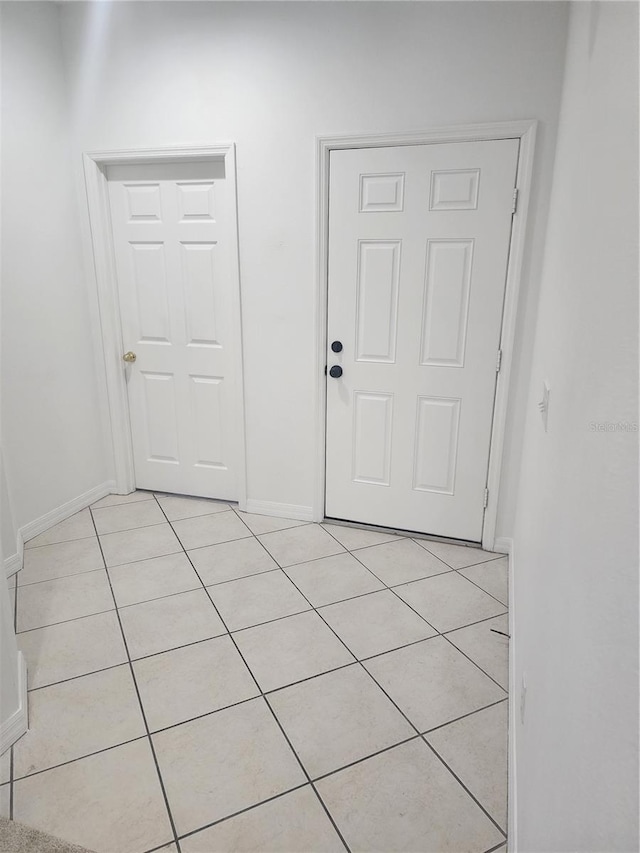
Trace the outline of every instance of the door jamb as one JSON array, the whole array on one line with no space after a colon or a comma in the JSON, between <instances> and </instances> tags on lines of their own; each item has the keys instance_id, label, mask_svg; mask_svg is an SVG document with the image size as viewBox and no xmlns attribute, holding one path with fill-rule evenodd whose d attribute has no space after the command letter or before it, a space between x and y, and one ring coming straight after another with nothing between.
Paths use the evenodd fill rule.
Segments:
<instances>
[{"instance_id":1,"label":"door jamb","mask_svg":"<svg viewBox=\"0 0 640 853\"><path fill-rule=\"evenodd\" d=\"M419 132L330 136L316 138L316 391L316 461L315 465L314 520L320 521L324 518L326 447L326 382L325 373L327 341L329 180L329 155L332 150L473 141L488 141L512 138L520 139L516 184L518 190L518 208L513 217L506 280L500 344L503 359L497 378L490 445L487 484L489 498L483 521L482 548L494 551L496 521L508 404L508 396L512 364L517 312L527 228L528 211L530 202L537 120L518 120L506 122L475 124L439 128Z\"/></svg>"},{"instance_id":2,"label":"door jamb","mask_svg":"<svg viewBox=\"0 0 640 853\"><path fill-rule=\"evenodd\" d=\"M128 494L136 488L127 390L122 361L123 346L106 169L109 165L144 165L158 163L204 162L223 159L225 163L225 179L230 181L232 202L230 206L231 272L234 282L234 326L232 333L234 344L233 363L237 376L234 414L241 427L238 431L238 499L241 510L246 507L246 463L239 255L235 143L222 143L210 146L112 150L83 153L83 163L98 301L112 444L115 487L116 494Z\"/></svg>"}]
</instances>

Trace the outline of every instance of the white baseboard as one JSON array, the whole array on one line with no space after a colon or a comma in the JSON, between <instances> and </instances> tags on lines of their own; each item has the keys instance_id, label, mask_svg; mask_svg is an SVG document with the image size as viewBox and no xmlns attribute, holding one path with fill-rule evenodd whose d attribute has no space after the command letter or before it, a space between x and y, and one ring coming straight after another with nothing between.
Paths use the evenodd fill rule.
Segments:
<instances>
[{"instance_id":1,"label":"white baseboard","mask_svg":"<svg viewBox=\"0 0 640 853\"><path fill-rule=\"evenodd\" d=\"M25 659L21 651L18 651L18 670L20 705L12 715L5 721L3 721L0 727L0 753L3 753L17 741L28 729L27 672Z\"/></svg>"},{"instance_id":2,"label":"white baseboard","mask_svg":"<svg viewBox=\"0 0 640 853\"><path fill-rule=\"evenodd\" d=\"M246 511L255 514L286 518L305 521L313 521L313 510L312 506L297 505L265 501L258 501L247 498L246 505Z\"/></svg>"},{"instance_id":3,"label":"white baseboard","mask_svg":"<svg viewBox=\"0 0 640 853\"><path fill-rule=\"evenodd\" d=\"M514 575L515 559L515 551L513 539L505 537L509 557L508 574L509 602L509 633L510 637L509 648L509 716L508 739L508 853L517 853L517 735L519 703L519 692L516 686L516 649Z\"/></svg>"},{"instance_id":4,"label":"white baseboard","mask_svg":"<svg viewBox=\"0 0 640 853\"><path fill-rule=\"evenodd\" d=\"M18 532L17 539L17 552L14 554L4 559L4 566L6 575L8 578L15 574L22 568L23 558L23 551L24 547L22 538Z\"/></svg>"},{"instance_id":5,"label":"white baseboard","mask_svg":"<svg viewBox=\"0 0 640 853\"><path fill-rule=\"evenodd\" d=\"M20 532L25 543L49 529L55 525L100 499L112 493L115 489L115 483L110 480L93 488L20 528Z\"/></svg>"},{"instance_id":6,"label":"white baseboard","mask_svg":"<svg viewBox=\"0 0 640 853\"><path fill-rule=\"evenodd\" d=\"M493 552L501 553L509 555L513 546L513 540L509 537L495 537L494 542Z\"/></svg>"},{"instance_id":7,"label":"white baseboard","mask_svg":"<svg viewBox=\"0 0 640 853\"><path fill-rule=\"evenodd\" d=\"M115 492L115 481L106 481L21 527L17 533L16 553L4 560L4 566L8 577L14 574L22 568L23 560L24 543L39 535L65 519L85 508L99 499Z\"/></svg>"}]
</instances>

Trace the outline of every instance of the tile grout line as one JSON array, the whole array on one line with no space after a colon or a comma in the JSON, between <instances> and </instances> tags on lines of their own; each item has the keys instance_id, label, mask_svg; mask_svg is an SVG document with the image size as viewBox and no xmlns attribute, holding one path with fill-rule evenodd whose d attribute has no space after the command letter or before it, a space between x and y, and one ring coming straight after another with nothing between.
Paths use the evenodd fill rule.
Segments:
<instances>
[{"instance_id":1,"label":"tile grout line","mask_svg":"<svg viewBox=\"0 0 640 853\"><path fill-rule=\"evenodd\" d=\"M150 732L149 727L137 682L133 665L129 651L127 640L117 607L115 596L109 575L106 569L106 560L104 554L91 509L90 510L91 516L100 549L105 565L105 571L114 604L119 625L128 660L131 676L138 700L142 718L161 789L175 843L177 849L177 853L181 853L181 849L174 821L160 769L159 764Z\"/></svg>"},{"instance_id":2,"label":"tile grout line","mask_svg":"<svg viewBox=\"0 0 640 853\"><path fill-rule=\"evenodd\" d=\"M316 607L313 605L311 603L307 597L297 586L293 580L288 575L285 568L280 565L270 553L264 544L259 538L258 534L255 534L248 526L244 520L240 517L239 512L232 507L229 508L235 512L236 516L242 521L245 526L249 531L249 537L243 537L247 538L251 537L256 539L260 544L266 552L276 563L276 567L267 571L267 573L275 570L280 569L289 580L303 597L308 602L310 606L310 610L316 612L320 615L322 620L343 645L346 647L350 654L354 654L351 651L342 640L331 627L332 626L328 625L320 613L318 613L319 609L330 606L333 604L341 603L343 601L352 600L355 598L363 597L367 595L375 594L377 592L383 591L384 589L388 589L393 592L393 589L386 584L372 571L359 560L357 561L364 567L367 572L371 573L372 576L377 578L383 585L383 588L380 590L376 590L356 596L351 597L346 599L341 599L337 602L331 602L327 604ZM265 692L261 689L254 676L251 670L248 666L237 646L234 640L234 645L238 651L242 659L250 673L260 692L260 694L265 700L267 704L275 718L278 725L282 731L284 736L302 767L305 774L309 779L309 783L313 788L313 783L301 763L299 758L293 749L286 734L283 729L269 702L267 697L271 694L288 688L294 685L290 684L284 685L282 687L274 688L273 690ZM220 616L216 606L211 597L208 591L208 587L204 583L197 570L193 564L186 550L180 540L180 543L182 550L186 555L196 574L201 585L204 589L214 608L218 614ZM398 707L398 709L400 712L414 729L418 733L407 740L412 740L417 739L421 737L424 739L424 735L429 732L420 733L416 727L408 719ZM441 728L454 722L458 719L462 719L463 717L470 716L484 709L477 709L455 720L451 720L444 723L440 726L434 727L435 728L427 731L432 731L436 729ZM236 580L241 580L245 578L253 577L266 572L258 572L248 576L244 576L241 578L234 578L211 585L211 586L215 586L219 585L223 583L227 583L232 582ZM343 551L339 553L349 553L353 555L358 560L357 555L345 548L339 540L335 537L325 528L325 532L329 533L330 536L337 541ZM353 662L346 664L342 667L335 668L329 672L335 671L353 665L358 662L362 667L362 662L356 658ZM321 676L329 673L324 672L323 673L319 673L306 679L303 679L297 682L292 683L294 684L298 684L304 681L310 680L317 677L321 677ZM396 651L397 649L387 650L386 651L373 656L369 656L369 658L363 658L363 660L367 660L381 655L386 654L392 651ZM216 639L214 638L206 638L205 640L197 641L194 643L185 644L185 646L173 647L176 648L182 648L189 645L195 645L196 643L205 642L211 639ZM297 614L290 614L286 616L280 617L275 620L270 620L266 623L259 623L262 624L267 624L273 621L280 621L281 619L288 618L292 615L299 615ZM502 702L506 701L508 697L507 696L485 707L491 707ZM144 659L144 657L149 657L154 656L158 654L163 654L174 649L169 649L161 652L154 653L151 655L145 656L139 659ZM422 615L417 613L417 611L414 611L428 626L434 630L435 630ZM474 623L469 624L478 624L485 621L489 621L492 619L497 618L496 616L492 616ZM354 763L359 763L366 760L374 755L379 754L380 753L373 753L372 755L368 755ZM229 631L224 620L220 617L222 622L225 627L229 636L233 639L233 633ZM115 608L119 618L119 607L115 601L115 595L112 588L112 596L116 605ZM338 772L346 767L352 765L345 765L345 767L338 768L330 773L324 775L331 775ZM224 710L222 709L216 709L216 710L192 719L198 719L201 717L207 716L212 713L217 713L218 710ZM398 648L403 648L409 645L413 645L417 642L422 642L427 640L424 639L422 640L418 640L400 647ZM235 815L229 815L213 823L217 823L226 820ZM89 618L87 617L77 617L72 620L65 620L61 623L53 623L56 624L63 624L67 621L75 621L80 618ZM189 721L182 721L180 722L161 730L166 730L166 728L173 728L174 726L181 725L185 722ZM270 800L266 800L259 803L255 804L247 808L251 809L256 807L264 802L268 802ZM401 744L394 744L381 751L386 751L400 745ZM386 693L383 688L378 685L382 691L389 699L395 706L395 704ZM396 597L400 599L403 603L410 607L413 610L409 604L402 599L396 593ZM242 704L253 699L259 697L251 697L251 699L245 700L241 702L233 704ZM124 605L123 607L135 606L135 604L141 604L146 602L136 602L131 605ZM283 792L277 795L273 798L268 799L274 799L283 795L289 792ZM292 528L284 528L287 529L294 529L297 527L310 526L308 525L296 525ZM129 664L132 669L132 662L128 653L128 647L126 647L129 660ZM175 535L175 530L172 523L167 519L167 520ZM466 626L460 626L459 628L451 629L452 632L459 630L464 627L469 627L465 625ZM242 629L237 629L240 631L244 630L248 630L252 627L257 627L253 625ZM102 550L99 535L96 534L101 551ZM107 568L105 564L105 569L108 576L109 576L108 568L116 568L114 567L108 567ZM173 593L168 596L162 596L159 598L169 597L172 595L181 594L179 593ZM18 588L16 583L15 594L17 599ZM326 807L319 796L319 798L323 806L328 814ZM157 502L161 509L166 519L166 514L158 502ZM147 727L148 732L147 737L151 740L151 735ZM106 749L117 748L115 747L123 744L118 744ZM306 562L314 562L312 561L303 561L303 563L292 565L302 565ZM366 668L363 667L369 676L373 678ZM142 703L138 692L138 697L142 709ZM437 635L445 636L440 632L436 632ZM459 651L461 651L452 643L450 644ZM182 837L193 834L193 831L183 836ZM483 561L483 563L492 562L493 560ZM120 623L121 630L124 638L124 632ZM502 555L501 556L493 558L495 560L500 559ZM444 565L449 566L444 561L440 560ZM463 783L458 780L463 787L467 790ZM194 590L185 590L181 592L196 591ZM442 762L449 770L448 765L444 762ZM144 560L138 561L129 561L132 562L143 562ZM476 586L479 586L472 581L469 581ZM54 685L44 685L41 687L52 686ZM111 579L108 577L110 585L111 587ZM229 541L242 541L240 540L226 540ZM460 571L455 569L451 568L452 571ZM17 619L17 606L16 608L16 621ZM129 532L127 531L114 531L117 532ZM475 801L475 797L468 792L473 798ZM220 513L214 513L209 515L215 515ZM157 766L158 774L160 775L159 769ZM333 820L329 814L329 816L333 824ZM204 548L211 546L200 546ZM114 666L119 666L124 664L118 664ZM375 546L364 546L367 547L377 547ZM89 614L89 616L94 615L98 615L96 614ZM155 498L157 500L154 495L150 499ZM437 555L432 555L439 559ZM292 566L287 566L287 568L292 568ZM78 760L80 759L72 759L72 761ZM216 544L225 544L223 543L213 543ZM39 630L37 629L27 629L30 630ZM85 673L82 675L91 674L89 673ZM83 677L82 676L76 676L73 678L79 677ZM178 840L177 835L176 837L176 843ZM363 550L362 548L354 550ZM453 774L457 780L458 777ZM207 827L202 827L199 829L203 829ZM281 532L279 531L270 531L273 532ZM104 612L112 612L110 611L101 611ZM113 668L111 667L107 667L106 669ZM105 751L106 750L101 750L97 752ZM442 761L440 756L437 757ZM194 832L201 831L199 830L195 830ZM157 526L155 525L147 525L150 526ZM129 528L132 529L139 529L137 528ZM170 556L168 555L160 555L163 556ZM127 565L127 563L123 563L125 564L120 565ZM477 588L482 589L482 586ZM159 600L157 599L149 599L152 600ZM40 626L43 627L50 627L48 626ZM93 515L91 515L92 519L93 521ZM126 645L126 638L125 640L125 647ZM143 718L144 716L144 709L143 711ZM146 717L145 719L145 726L146 724ZM501 830L500 830L503 834L505 833ZM190 549L193 550L199 550L197 549ZM302 611L305 612L311 612L309 611ZM36 689L42 689L40 688L33 688ZM234 707L232 706L225 706L228 707ZM48 769L54 769L52 768L45 768ZM179 551L174 553L180 553ZM467 566L462 568L468 568ZM481 590L485 592L487 590ZM69 678L64 680L70 680ZM54 683L60 683L59 681ZM132 742L131 740L126 742ZM155 758L155 752L154 754L154 760ZM323 779L324 777L318 777ZM290 790L296 790L295 788ZM502 845L498 845L499 848ZM158 847L153 849L159 849ZM497 849L496 847L491 849ZM133 503L138 503L136 502L130 502ZM194 516L197 517L202 517L200 516ZM90 538L88 537L82 537L85 538ZM54 544L59 544L57 543L51 543ZM43 546L37 546L40 547L45 547ZM403 585L402 583L398 586ZM225 636L223 635L217 635L220 636ZM64 762L67 763L72 763L70 762ZM46 772L44 771L38 771L41 772ZM297 786L300 787L305 787L303 786ZM212 823L208 826L213 825ZM107 533L103 535L108 535ZM410 538L409 536L405 538ZM50 580L55 580L54 578ZM501 604L503 602L498 602ZM426 639L431 639L430 637ZM101 669L97 671L102 671ZM486 675L488 673L483 673ZM492 676L487 676L490 678ZM136 738L132 740L137 740ZM86 757L85 755L81 757ZM491 820L495 823L493 819ZM468 578L465 579L469 580ZM135 684L135 677L134 682ZM137 691L137 684L136 689ZM95 527L95 521L94 524ZM99 570L94 571L100 571ZM164 788L163 791L164 794ZM168 808L168 802L167 805Z\"/></svg>"},{"instance_id":3,"label":"tile grout line","mask_svg":"<svg viewBox=\"0 0 640 853\"><path fill-rule=\"evenodd\" d=\"M496 596L489 592L485 589L479 584L475 581L467 577L463 573L464 569L461 569L456 572L463 577L470 583L483 592L488 595L504 607L508 609L508 605L507 605ZM484 564L477 564L480 565L486 565Z\"/></svg>"},{"instance_id":4,"label":"tile grout line","mask_svg":"<svg viewBox=\"0 0 640 853\"><path fill-rule=\"evenodd\" d=\"M417 727L391 697L380 683L364 665L361 661L357 661L367 674L387 697L402 715L417 734L424 738ZM504 832L490 814L465 785L442 758L438 755L439 759L490 820L504 836ZM318 613L325 623L345 647L349 651L350 651L344 642L328 623L324 619L320 613ZM428 640L423 641L428 643ZM427 745L431 748L430 744Z\"/></svg>"},{"instance_id":5,"label":"tile grout line","mask_svg":"<svg viewBox=\"0 0 640 853\"><path fill-rule=\"evenodd\" d=\"M492 823L496 826L505 839L507 838L506 830L502 828L498 822L491 816L487 809L483 806L470 789L455 772L435 748L427 739L425 735L422 735L422 739L436 757L449 771L464 789L473 799L482 810L490 819Z\"/></svg>"},{"instance_id":6,"label":"tile grout line","mask_svg":"<svg viewBox=\"0 0 640 853\"><path fill-rule=\"evenodd\" d=\"M387 697L391 703L395 706L398 711L405 719L417 734L424 739L417 727L402 710L382 686L372 674L367 669L361 661L356 658L346 644L342 639L334 630L332 626L328 624L322 615L318 611L316 608L312 608L321 619L324 623L331 631L345 648L349 654L353 656L358 664L364 671ZM494 825L498 828L500 832L504 835L503 831L487 810L482 805L467 787L462 782L458 777L442 758L438 755L437 757L444 765L459 783L467 793L474 801L478 806ZM298 588L294 581L291 581L296 587L300 593L305 598L309 601L305 594ZM318 792L316 792L323 805L329 815L329 812L321 798ZM273 559L277 559L274 556ZM425 640L426 643L429 640ZM431 748L429 744L427 745ZM428 620L424 620L425 622Z\"/></svg>"},{"instance_id":7,"label":"tile grout line","mask_svg":"<svg viewBox=\"0 0 640 853\"><path fill-rule=\"evenodd\" d=\"M31 772L25 774L18 777L14 780L16 783L28 779L41 775L50 771L58 769L88 758L105 753L123 746L143 740L147 738L147 734L143 734L93 751Z\"/></svg>"},{"instance_id":8,"label":"tile grout line","mask_svg":"<svg viewBox=\"0 0 640 853\"><path fill-rule=\"evenodd\" d=\"M202 584L213 606L229 635L238 653L244 664L254 681L261 697L264 701L275 720L292 752L307 779L311 785L334 828L344 845L346 850L350 853L350 849L346 843L332 816L321 799L306 770L274 712L262 688L236 642L227 625L206 587ZM244 524L252 537L259 541L257 537L251 532L245 522L240 518L239 520ZM198 572L192 562L194 570L202 582ZM184 549L188 559L191 561L186 549Z\"/></svg>"},{"instance_id":9,"label":"tile grout line","mask_svg":"<svg viewBox=\"0 0 640 853\"><path fill-rule=\"evenodd\" d=\"M449 642L449 644L464 656L488 678L504 691L504 688L475 661L460 649L447 637L445 632L441 632L410 604L403 599L396 591L396 587L385 586L391 592L402 602L406 605L427 624L430 628L436 632L435 636L440 636ZM509 610L505 608L505 613L497 614L476 622L450 629L450 632L475 625L503 615ZM358 557L354 553L353 557L372 573L379 580L383 583L382 579L360 561ZM431 575L416 580L427 580L431 577L436 577L447 572L443 572L436 575ZM431 637L418 642L425 642L430 639L434 639L436 637ZM386 654L389 652L384 652L380 654Z\"/></svg>"},{"instance_id":10,"label":"tile grout line","mask_svg":"<svg viewBox=\"0 0 640 853\"><path fill-rule=\"evenodd\" d=\"M506 849L506 843L508 839L506 835L505 837L505 841L503 841L496 845L490 848L486 851L483 852L486 853L497 853L495 852L504 848Z\"/></svg>"},{"instance_id":11,"label":"tile grout line","mask_svg":"<svg viewBox=\"0 0 640 853\"><path fill-rule=\"evenodd\" d=\"M13 820L14 816L13 814L14 810L14 751L13 744L10 748L10 763L9 794L9 819Z\"/></svg>"},{"instance_id":12,"label":"tile grout line","mask_svg":"<svg viewBox=\"0 0 640 853\"><path fill-rule=\"evenodd\" d=\"M262 801L253 804L209 823L205 824L187 832L180 836L180 840L183 840L227 821L233 818L246 813L283 797L289 794L303 789L310 785L307 781L299 785L276 794ZM153 851L148 852L153 853Z\"/></svg>"}]
</instances>

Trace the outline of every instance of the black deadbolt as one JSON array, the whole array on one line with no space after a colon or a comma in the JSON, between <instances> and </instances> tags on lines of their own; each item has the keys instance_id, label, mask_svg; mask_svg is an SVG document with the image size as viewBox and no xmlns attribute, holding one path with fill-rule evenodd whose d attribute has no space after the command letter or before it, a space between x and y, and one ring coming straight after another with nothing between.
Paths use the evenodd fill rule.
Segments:
<instances>
[{"instance_id":1,"label":"black deadbolt","mask_svg":"<svg viewBox=\"0 0 640 853\"><path fill-rule=\"evenodd\" d=\"M334 353L338 353L342 351L343 347L342 343L339 341L333 341L331 345L331 349Z\"/></svg>"},{"instance_id":2,"label":"black deadbolt","mask_svg":"<svg viewBox=\"0 0 640 853\"><path fill-rule=\"evenodd\" d=\"M337 365L333 365L330 369L329 373L332 378L338 378L342 376L343 372L342 366Z\"/></svg>"}]
</instances>

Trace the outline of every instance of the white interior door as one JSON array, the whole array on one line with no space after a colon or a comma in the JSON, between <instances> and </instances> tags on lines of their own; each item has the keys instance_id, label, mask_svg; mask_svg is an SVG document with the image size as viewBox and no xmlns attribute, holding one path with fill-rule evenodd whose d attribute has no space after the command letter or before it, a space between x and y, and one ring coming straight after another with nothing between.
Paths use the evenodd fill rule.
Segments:
<instances>
[{"instance_id":1,"label":"white interior door","mask_svg":"<svg viewBox=\"0 0 640 853\"><path fill-rule=\"evenodd\" d=\"M136 354L135 362L121 362L127 381L136 484L139 488L234 500L238 497L238 435L244 426L238 422L236 405L240 340L238 286L231 254L236 243L231 238L233 194L226 178L223 158L199 163L109 166L107 172L124 350Z\"/></svg>"},{"instance_id":2,"label":"white interior door","mask_svg":"<svg viewBox=\"0 0 640 853\"><path fill-rule=\"evenodd\" d=\"M339 379L327 375L326 516L474 541L481 541L497 365L519 144L512 140L341 150L330 153L328 339L327 364L344 370ZM344 348L335 354L331 343L340 342Z\"/></svg>"}]
</instances>

